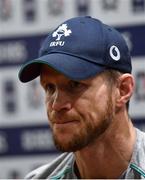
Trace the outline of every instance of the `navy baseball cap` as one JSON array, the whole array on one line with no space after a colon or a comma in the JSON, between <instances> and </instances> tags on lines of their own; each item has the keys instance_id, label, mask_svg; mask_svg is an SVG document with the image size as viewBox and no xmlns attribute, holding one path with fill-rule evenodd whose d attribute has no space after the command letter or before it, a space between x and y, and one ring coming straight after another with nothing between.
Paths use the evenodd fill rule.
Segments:
<instances>
[{"instance_id":1,"label":"navy baseball cap","mask_svg":"<svg viewBox=\"0 0 145 180\"><path fill-rule=\"evenodd\" d=\"M113 28L103 23L99 20L86 16L88 17L78 17L70 19L61 24L53 31L46 38L43 43L39 53L39 58L29 61L22 66L19 73L19 79L23 82L27 82L32 80L39 76L41 71L41 65L45 64L68 77L75 80L81 80L86 79L95 75L107 69L114 69L124 73L131 73L132 68L131 61L131 57L127 46L125 41L119 32Z\"/></svg>"}]
</instances>

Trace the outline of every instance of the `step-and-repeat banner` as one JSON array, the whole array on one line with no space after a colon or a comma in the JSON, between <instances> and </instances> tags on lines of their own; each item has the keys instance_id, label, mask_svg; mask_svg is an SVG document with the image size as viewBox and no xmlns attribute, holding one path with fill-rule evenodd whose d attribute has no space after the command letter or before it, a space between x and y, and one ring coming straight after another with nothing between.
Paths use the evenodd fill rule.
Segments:
<instances>
[{"instance_id":1,"label":"step-and-repeat banner","mask_svg":"<svg viewBox=\"0 0 145 180\"><path fill-rule=\"evenodd\" d=\"M22 63L37 57L39 49L43 40L52 29L60 23L69 18L77 16L89 15L99 19L106 23L115 27L121 32L125 39L131 52L133 67L133 72L136 82L135 90L130 105L130 114L136 126L144 130L145 130L145 62L145 0L62 0L12 0L1 0L0 3L0 82L0 167L1 171L0 178L23 178L25 174L38 166L49 162L60 153L55 148L51 136L51 131L49 127L44 104L44 93L39 84L39 78L27 84L20 83L18 79L18 72Z\"/></svg>"}]
</instances>

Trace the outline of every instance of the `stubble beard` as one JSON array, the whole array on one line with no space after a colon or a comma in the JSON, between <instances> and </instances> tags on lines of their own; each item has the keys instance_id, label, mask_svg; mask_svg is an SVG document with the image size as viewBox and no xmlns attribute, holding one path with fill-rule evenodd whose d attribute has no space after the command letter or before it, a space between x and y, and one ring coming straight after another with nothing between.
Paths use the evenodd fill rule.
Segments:
<instances>
[{"instance_id":1,"label":"stubble beard","mask_svg":"<svg viewBox=\"0 0 145 180\"><path fill-rule=\"evenodd\" d=\"M53 137L54 143L57 149L63 152L75 152L82 149L90 144L92 144L95 140L101 136L110 125L113 119L113 105L111 95L110 95L106 104L106 109L104 106L104 111L101 116L98 122L99 122L99 124L95 125L91 123L88 120L85 124L85 128L81 129L79 132L79 133L72 135L72 138L68 141L70 142L64 142L62 138L60 141L60 139L57 135L53 133Z\"/></svg>"}]
</instances>

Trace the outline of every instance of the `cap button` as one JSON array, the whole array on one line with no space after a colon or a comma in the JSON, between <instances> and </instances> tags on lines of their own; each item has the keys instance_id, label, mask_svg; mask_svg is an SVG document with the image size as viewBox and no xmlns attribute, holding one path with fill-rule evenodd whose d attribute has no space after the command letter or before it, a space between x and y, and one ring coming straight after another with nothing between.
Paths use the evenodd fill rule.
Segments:
<instances>
[{"instance_id":1,"label":"cap button","mask_svg":"<svg viewBox=\"0 0 145 180\"><path fill-rule=\"evenodd\" d=\"M93 18L90 16L84 16L87 18Z\"/></svg>"}]
</instances>

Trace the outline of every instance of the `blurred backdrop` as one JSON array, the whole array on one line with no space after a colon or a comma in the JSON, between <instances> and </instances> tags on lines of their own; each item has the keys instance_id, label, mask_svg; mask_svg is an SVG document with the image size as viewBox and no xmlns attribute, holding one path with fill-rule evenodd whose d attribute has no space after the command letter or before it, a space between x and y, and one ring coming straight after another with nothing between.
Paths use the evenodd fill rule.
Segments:
<instances>
[{"instance_id":1,"label":"blurred backdrop","mask_svg":"<svg viewBox=\"0 0 145 180\"><path fill-rule=\"evenodd\" d=\"M59 154L56 150L51 139L51 132L48 123L44 106L44 95L42 90L39 85L39 79L36 80L27 84L20 83L18 79L18 71L22 63L37 57L39 48L43 39L47 36L48 32L65 20L72 17L88 15L99 19L106 23L115 27L121 32L127 42L132 56L133 72L136 82L135 91L130 104L130 113L135 125L141 129L145 130L145 0L0 0L0 178L14 178L12 179L22 178L30 171L38 166L49 162Z\"/></svg>"}]
</instances>

